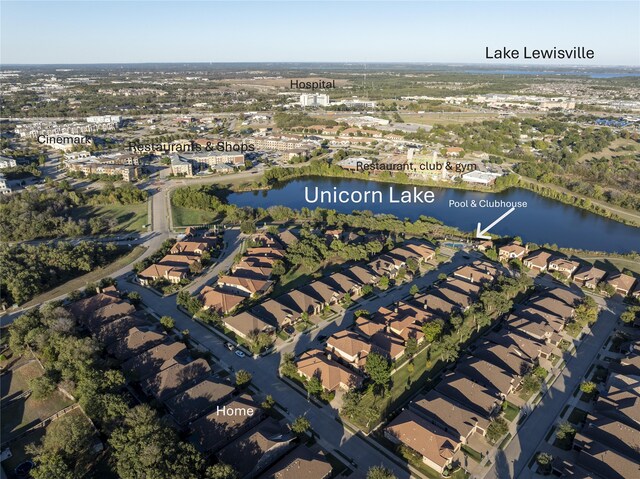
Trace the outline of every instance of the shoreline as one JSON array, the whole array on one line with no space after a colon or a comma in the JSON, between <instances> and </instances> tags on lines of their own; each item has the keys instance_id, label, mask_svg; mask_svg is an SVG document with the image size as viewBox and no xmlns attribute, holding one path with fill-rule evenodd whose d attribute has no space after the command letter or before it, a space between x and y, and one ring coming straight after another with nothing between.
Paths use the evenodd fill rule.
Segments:
<instances>
[{"instance_id":1,"label":"shoreline","mask_svg":"<svg viewBox=\"0 0 640 479\"><path fill-rule=\"evenodd\" d=\"M295 172L266 185L260 185L256 183L241 188L236 186L229 189L235 193L241 193L253 191L268 191L289 181L306 177L320 176L330 178L343 178L384 183L412 185L446 189L454 189L487 193L500 193L515 187L524 189L542 197L575 207L580 209L625 225L640 228L640 219L635 221L624 218L612 210L614 206L603 206L592 203L597 200L586 197L580 197L572 193L558 192L554 194L553 186L546 184L542 184L541 189L537 189L534 180L524 179L518 177L515 183L497 187L484 187L452 182L445 184L438 182L409 178L404 179L390 174L359 175L348 170L334 171L332 166L328 166L328 171L314 172L306 171L311 165L300 168L281 168L281 170ZM627 213L633 215L632 210Z\"/></svg>"}]
</instances>

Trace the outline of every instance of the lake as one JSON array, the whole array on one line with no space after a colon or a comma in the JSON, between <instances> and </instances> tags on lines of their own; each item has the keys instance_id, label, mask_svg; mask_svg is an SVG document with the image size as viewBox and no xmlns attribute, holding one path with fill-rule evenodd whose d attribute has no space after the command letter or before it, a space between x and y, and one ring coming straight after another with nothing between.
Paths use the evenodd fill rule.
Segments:
<instances>
[{"instance_id":1,"label":"lake","mask_svg":"<svg viewBox=\"0 0 640 479\"><path fill-rule=\"evenodd\" d=\"M283 205L294 209L323 207L345 213L350 213L355 210L369 210L378 213L392 214L400 218L416 219L421 215L434 217L448 225L467 231L475 230L478 221L485 227L507 211L510 207L486 208L454 207L450 206L450 201L478 203L482 200L512 202L527 202L527 207L518 208L489 231L501 235L521 236L525 242L556 244L561 247L623 253L640 250L640 229L617 222L560 202L540 196L528 190L513 188L500 193L489 193L422 186L418 186L418 190L433 191L435 200L429 204L413 204L389 203L389 186L394 188L394 196L398 196L404 191L413 193L414 185L403 185L354 179L315 177L306 177L289 181L269 190L234 193L228 196L228 202L236 205L267 208L276 205ZM363 191L379 192L385 199L383 203L369 204L349 202L328 204L309 204L305 198L305 187L312 191L317 187L321 190L333 191L334 187L347 195Z\"/></svg>"}]
</instances>

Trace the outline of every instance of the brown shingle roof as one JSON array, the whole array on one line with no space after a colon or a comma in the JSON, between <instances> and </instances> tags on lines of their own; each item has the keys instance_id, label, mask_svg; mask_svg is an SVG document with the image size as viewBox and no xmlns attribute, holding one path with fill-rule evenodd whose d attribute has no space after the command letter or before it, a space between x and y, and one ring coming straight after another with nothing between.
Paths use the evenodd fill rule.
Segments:
<instances>
[{"instance_id":1,"label":"brown shingle roof","mask_svg":"<svg viewBox=\"0 0 640 479\"><path fill-rule=\"evenodd\" d=\"M434 463L443 468L451 461L456 451L460 446L460 441L439 427L427 421L410 410L403 410L385 429L385 434L395 438L398 441L406 445Z\"/></svg>"},{"instance_id":2,"label":"brown shingle roof","mask_svg":"<svg viewBox=\"0 0 640 479\"><path fill-rule=\"evenodd\" d=\"M214 380L213 378L206 378L181 393L165 401L165 405L179 424L185 424L206 413L216 405L228 399L234 391L234 387L224 382Z\"/></svg>"},{"instance_id":3,"label":"brown shingle roof","mask_svg":"<svg viewBox=\"0 0 640 479\"><path fill-rule=\"evenodd\" d=\"M451 433L454 437L465 438L473 431L476 426L486 431L489 424L489 420L463 405L443 395L439 392L435 390L431 390L425 395L421 395L409 404L409 408L418 414L435 423L445 430Z\"/></svg>"},{"instance_id":4,"label":"brown shingle roof","mask_svg":"<svg viewBox=\"0 0 640 479\"><path fill-rule=\"evenodd\" d=\"M123 371L134 378L139 379L143 379L175 364L182 357L186 357L186 347L184 343L178 342L171 342L167 344L161 344L139 355L133 357L122 364Z\"/></svg>"},{"instance_id":5,"label":"brown shingle roof","mask_svg":"<svg viewBox=\"0 0 640 479\"><path fill-rule=\"evenodd\" d=\"M296 362L298 372L308 379L315 376L319 377L325 390L329 391L333 391L340 388L349 389L356 387L362 382L362 377L336 362L327 358L320 350L315 349L304 352Z\"/></svg>"},{"instance_id":6,"label":"brown shingle roof","mask_svg":"<svg viewBox=\"0 0 640 479\"><path fill-rule=\"evenodd\" d=\"M139 318L131 316L126 316L103 325L95 335L96 338L106 346L108 346L117 341L123 341L130 333L135 328L137 328L148 325L145 321Z\"/></svg>"},{"instance_id":7,"label":"brown shingle roof","mask_svg":"<svg viewBox=\"0 0 640 479\"><path fill-rule=\"evenodd\" d=\"M111 344L107 349L108 353L120 360L126 360L158 345L167 339L167 335L151 330L134 327L129 332L128 336L122 341Z\"/></svg>"},{"instance_id":8,"label":"brown shingle roof","mask_svg":"<svg viewBox=\"0 0 640 479\"><path fill-rule=\"evenodd\" d=\"M460 374L454 373L450 373L436 386L435 390L447 397L465 406L486 418L492 413L500 402L497 397L492 391L477 384Z\"/></svg>"},{"instance_id":9,"label":"brown shingle roof","mask_svg":"<svg viewBox=\"0 0 640 479\"><path fill-rule=\"evenodd\" d=\"M226 314L230 312L246 299L246 296L237 295L227 292L216 290L209 286L205 286L201 292L201 297L204 309L211 309L219 313Z\"/></svg>"},{"instance_id":10,"label":"brown shingle roof","mask_svg":"<svg viewBox=\"0 0 640 479\"><path fill-rule=\"evenodd\" d=\"M248 312L242 312L242 313L229 317L223 319L224 323L231 329L238 331L245 337L265 331L273 330L273 325L268 323Z\"/></svg>"},{"instance_id":11,"label":"brown shingle roof","mask_svg":"<svg viewBox=\"0 0 640 479\"><path fill-rule=\"evenodd\" d=\"M332 471L332 466L326 458L323 451L313 452L302 444L281 459L263 474L259 478L264 479L324 479L330 476Z\"/></svg>"},{"instance_id":12,"label":"brown shingle roof","mask_svg":"<svg viewBox=\"0 0 640 479\"><path fill-rule=\"evenodd\" d=\"M178 363L146 379L141 384L142 388L150 395L160 400L164 400L178 393L188 387L197 379L211 372L211 368L205 359L197 359L189 363L185 364Z\"/></svg>"},{"instance_id":13,"label":"brown shingle roof","mask_svg":"<svg viewBox=\"0 0 640 479\"><path fill-rule=\"evenodd\" d=\"M249 395L244 394L221 405L205 416L195 421L191 426L192 434L189 439L200 452L207 453L214 451L243 433L261 420L262 412L260 408ZM223 408L225 412L218 412L218 408ZM253 411L252 415L248 414L249 409Z\"/></svg>"}]
</instances>

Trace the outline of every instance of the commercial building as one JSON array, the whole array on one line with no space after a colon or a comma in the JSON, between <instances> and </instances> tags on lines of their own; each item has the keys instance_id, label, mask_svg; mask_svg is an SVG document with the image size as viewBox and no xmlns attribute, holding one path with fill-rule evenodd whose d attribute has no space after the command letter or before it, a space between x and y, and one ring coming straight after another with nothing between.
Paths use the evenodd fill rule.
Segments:
<instances>
[{"instance_id":1,"label":"commercial building","mask_svg":"<svg viewBox=\"0 0 640 479\"><path fill-rule=\"evenodd\" d=\"M329 106L330 101L328 94L310 93L305 93L300 95L300 103L302 107L314 107Z\"/></svg>"}]
</instances>

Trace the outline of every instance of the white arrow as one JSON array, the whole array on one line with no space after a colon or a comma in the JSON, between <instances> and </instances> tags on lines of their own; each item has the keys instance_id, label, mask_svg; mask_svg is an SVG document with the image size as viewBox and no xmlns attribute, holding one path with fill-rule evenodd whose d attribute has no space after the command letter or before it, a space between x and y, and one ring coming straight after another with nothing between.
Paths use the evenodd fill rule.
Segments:
<instances>
[{"instance_id":1,"label":"white arrow","mask_svg":"<svg viewBox=\"0 0 640 479\"><path fill-rule=\"evenodd\" d=\"M485 234L493 227L514 211L516 209L512 207L488 226L486 228L482 229L480 221L477 223L476 238L485 239L491 239L491 236Z\"/></svg>"}]
</instances>

